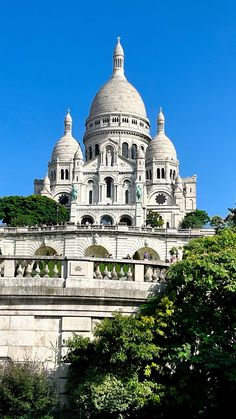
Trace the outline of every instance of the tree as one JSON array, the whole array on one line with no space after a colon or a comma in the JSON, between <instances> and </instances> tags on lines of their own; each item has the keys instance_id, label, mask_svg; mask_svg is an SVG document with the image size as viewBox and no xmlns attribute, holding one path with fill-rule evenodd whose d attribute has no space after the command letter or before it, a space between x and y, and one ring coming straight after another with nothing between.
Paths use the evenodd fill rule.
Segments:
<instances>
[{"instance_id":1,"label":"tree","mask_svg":"<svg viewBox=\"0 0 236 419\"><path fill-rule=\"evenodd\" d=\"M30 226L40 224L55 224L68 221L69 217L68 211L65 207L53 200L47 197L39 195L32 195L27 197L15 196L6 197L0 198L0 218L3 222L9 226L23 226L27 225Z\"/></svg>"},{"instance_id":2,"label":"tree","mask_svg":"<svg viewBox=\"0 0 236 419\"><path fill-rule=\"evenodd\" d=\"M111 319L106 319L96 328L94 341L75 336L69 343L69 351L66 361L71 363L69 377L69 389L73 404L80 408L84 418L138 418L167 419L177 416L195 419L220 419L233 409L236 390L236 272L236 233L231 229L224 229L214 236L192 240L184 249L183 260L171 266L167 275L168 280L164 294L159 293L144 304L136 315L128 317L117 314Z\"/></svg>"},{"instance_id":3,"label":"tree","mask_svg":"<svg viewBox=\"0 0 236 419\"><path fill-rule=\"evenodd\" d=\"M173 312L167 323L165 344L159 364L162 364L163 378L166 384L165 407L166 417L171 417L175 414L185 418L198 418L216 419L226 416L234 406L234 402L236 391L236 333L236 233L232 230L226 229L213 236L190 241L185 247L183 260L172 266L168 273L168 284L165 296L173 303ZM152 315L155 311L160 313L160 304L163 297L157 297L147 303L142 312L146 315Z\"/></svg>"},{"instance_id":4,"label":"tree","mask_svg":"<svg viewBox=\"0 0 236 419\"><path fill-rule=\"evenodd\" d=\"M228 226L232 226L230 227L236 226L236 208L229 208L229 212L230 212L225 219L226 222Z\"/></svg>"},{"instance_id":5,"label":"tree","mask_svg":"<svg viewBox=\"0 0 236 419\"><path fill-rule=\"evenodd\" d=\"M153 211L149 210L147 216L146 224L151 226L152 227L162 227L164 223L164 221L161 216L158 212Z\"/></svg>"},{"instance_id":6,"label":"tree","mask_svg":"<svg viewBox=\"0 0 236 419\"><path fill-rule=\"evenodd\" d=\"M196 210L194 211L189 213L185 215L185 216L181 223L181 228L201 228L205 225L210 221L210 217L208 215L206 211L200 210Z\"/></svg>"},{"instance_id":7,"label":"tree","mask_svg":"<svg viewBox=\"0 0 236 419\"><path fill-rule=\"evenodd\" d=\"M92 342L87 338L76 336L68 342L69 351L65 361L70 363L68 382L68 387L72 405L78 409L84 418L119 419L131 417L137 419L141 413L143 418L153 417L150 412L159 404L163 393L163 387L149 378L149 370L148 365L154 358L159 356L159 349L153 342L154 324L153 319L142 316L138 318L132 315L128 317L116 312L111 319L106 319L95 329L95 338ZM157 333L164 334L161 324Z\"/></svg>"},{"instance_id":8,"label":"tree","mask_svg":"<svg viewBox=\"0 0 236 419\"><path fill-rule=\"evenodd\" d=\"M225 220L220 216L216 216L218 215L211 217L210 222L211 226L213 226L216 230L217 232L220 229L224 228L226 225Z\"/></svg>"},{"instance_id":9,"label":"tree","mask_svg":"<svg viewBox=\"0 0 236 419\"><path fill-rule=\"evenodd\" d=\"M57 400L52 389L52 384L48 374L37 362L27 360L22 363L13 362L9 362L4 366L3 364L0 369L0 414L1 418L20 418L29 419L33 418L48 419L54 417L50 415L56 405Z\"/></svg>"}]
</instances>

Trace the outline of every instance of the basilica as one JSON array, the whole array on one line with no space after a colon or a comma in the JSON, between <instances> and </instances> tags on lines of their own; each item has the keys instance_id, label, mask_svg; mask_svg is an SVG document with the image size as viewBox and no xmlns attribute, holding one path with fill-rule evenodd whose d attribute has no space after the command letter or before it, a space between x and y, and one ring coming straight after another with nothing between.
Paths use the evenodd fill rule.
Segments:
<instances>
[{"instance_id":1,"label":"basilica","mask_svg":"<svg viewBox=\"0 0 236 419\"><path fill-rule=\"evenodd\" d=\"M36 179L34 183L35 193L49 197L70 208L70 222L79 225L123 225L141 227L145 227L148 210L156 211L161 215L166 229L178 229L181 221L187 213L196 209L196 175L181 179L179 163L174 143L166 136L165 118L161 108L157 116L157 130L153 139L150 135L150 125L143 100L137 90L125 77L124 64L124 52L119 37L113 55L113 69L111 77L100 89L94 97L85 125L86 129L83 140L85 152L83 156L80 144L73 136L72 118L69 111L65 117L64 124L64 134L55 144L48 167L48 175L43 179Z\"/></svg>"}]
</instances>

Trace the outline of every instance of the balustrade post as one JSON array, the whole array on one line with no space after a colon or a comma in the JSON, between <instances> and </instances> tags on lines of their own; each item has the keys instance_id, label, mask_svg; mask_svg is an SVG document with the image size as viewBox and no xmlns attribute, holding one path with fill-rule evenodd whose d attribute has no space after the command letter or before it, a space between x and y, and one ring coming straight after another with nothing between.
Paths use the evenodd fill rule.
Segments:
<instances>
[{"instance_id":1,"label":"balustrade post","mask_svg":"<svg viewBox=\"0 0 236 419\"><path fill-rule=\"evenodd\" d=\"M137 282L144 282L144 265L142 264L135 264L134 275L134 281Z\"/></svg>"},{"instance_id":2,"label":"balustrade post","mask_svg":"<svg viewBox=\"0 0 236 419\"><path fill-rule=\"evenodd\" d=\"M5 260L4 261L4 277L14 277L15 275L15 260L13 259L7 259Z\"/></svg>"}]
</instances>

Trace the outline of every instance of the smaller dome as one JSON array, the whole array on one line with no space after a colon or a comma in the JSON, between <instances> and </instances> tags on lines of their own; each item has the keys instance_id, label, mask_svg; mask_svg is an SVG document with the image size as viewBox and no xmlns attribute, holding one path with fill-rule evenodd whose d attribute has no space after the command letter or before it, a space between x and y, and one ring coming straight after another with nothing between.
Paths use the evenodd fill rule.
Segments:
<instances>
[{"instance_id":1,"label":"smaller dome","mask_svg":"<svg viewBox=\"0 0 236 419\"><path fill-rule=\"evenodd\" d=\"M73 159L76 152L79 146L78 142L75 139L72 135L72 118L70 114L70 113L69 109L66 116L65 115L64 124L64 136L58 140L53 150L51 160L52 162L57 160L58 159L62 161L69 161Z\"/></svg>"},{"instance_id":2,"label":"smaller dome","mask_svg":"<svg viewBox=\"0 0 236 419\"><path fill-rule=\"evenodd\" d=\"M177 161L177 156L175 148L171 140L165 135L164 126L165 122L165 118L161 108L160 107L160 112L159 112L157 121L158 127L158 131L156 135L149 144L146 153L146 160L150 160L154 158L160 160L164 160L168 159Z\"/></svg>"},{"instance_id":3,"label":"smaller dome","mask_svg":"<svg viewBox=\"0 0 236 419\"><path fill-rule=\"evenodd\" d=\"M79 159L83 160L82 150L81 150L80 146L79 146L76 152L74 157L75 159Z\"/></svg>"},{"instance_id":4,"label":"smaller dome","mask_svg":"<svg viewBox=\"0 0 236 419\"><path fill-rule=\"evenodd\" d=\"M160 160L166 160L167 158L173 160L177 160L177 156L175 148L173 144L169 138L163 133L158 133L152 140L149 144L147 149L146 156L146 160L152 159L154 158Z\"/></svg>"},{"instance_id":5,"label":"smaller dome","mask_svg":"<svg viewBox=\"0 0 236 419\"><path fill-rule=\"evenodd\" d=\"M69 161L73 159L76 152L79 146L78 142L76 141L74 137L68 133L62 137L56 144L53 150L51 160L53 161L57 159L65 161Z\"/></svg>"}]
</instances>

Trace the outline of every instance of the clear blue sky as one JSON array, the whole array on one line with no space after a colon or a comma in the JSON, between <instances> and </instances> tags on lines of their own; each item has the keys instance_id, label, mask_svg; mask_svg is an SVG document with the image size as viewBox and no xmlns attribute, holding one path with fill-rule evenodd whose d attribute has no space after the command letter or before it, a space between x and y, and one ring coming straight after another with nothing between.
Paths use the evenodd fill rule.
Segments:
<instances>
[{"instance_id":1,"label":"clear blue sky","mask_svg":"<svg viewBox=\"0 0 236 419\"><path fill-rule=\"evenodd\" d=\"M53 146L63 133L63 119L68 106L72 111L74 136L82 142L85 120L88 115L91 102L97 91L110 76L112 69L112 55L117 36L120 34L126 57L125 67L128 80L138 89L144 100L154 135L156 128L156 117L159 107L163 107L166 119L166 132L175 144L180 162L181 177L197 174L197 208L207 210L210 215L226 215L229 207L236 206L236 178L235 173L236 141L236 2L227 0L223 2L218 0L102 0L98 1L60 0L0 0L0 35L1 43L0 66L0 115L1 161L0 195L28 195L33 193L33 179L44 177Z\"/></svg>"}]
</instances>

